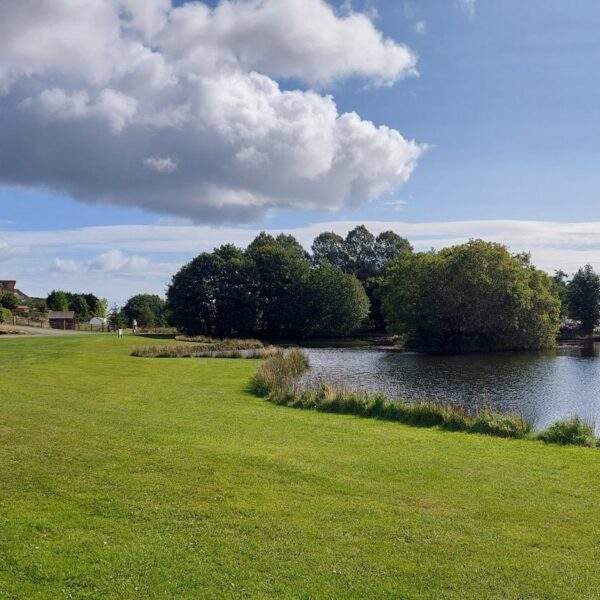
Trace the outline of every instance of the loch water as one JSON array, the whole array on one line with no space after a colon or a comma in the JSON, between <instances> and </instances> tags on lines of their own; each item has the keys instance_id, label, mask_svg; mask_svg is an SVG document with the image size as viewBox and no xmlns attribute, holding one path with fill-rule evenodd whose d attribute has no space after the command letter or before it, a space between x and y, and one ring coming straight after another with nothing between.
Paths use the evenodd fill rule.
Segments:
<instances>
[{"instance_id":1,"label":"loch water","mask_svg":"<svg viewBox=\"0 0 600 600\"><path fill-rule=\"evenodd\" d=\"M565 347L546 352L475 354L448 356L389 351L369 347L353 348L305 348L312 366L306 380L312 386L322 381L351 389L372 392L385 392L389 397L399 400L427 400L446 401L461 405L471 412L483 407L521 415L537 429L542 429L560 419L578 416L595 427L600 434L600 343L583 347Z\"/></svg>"}]
</instances>

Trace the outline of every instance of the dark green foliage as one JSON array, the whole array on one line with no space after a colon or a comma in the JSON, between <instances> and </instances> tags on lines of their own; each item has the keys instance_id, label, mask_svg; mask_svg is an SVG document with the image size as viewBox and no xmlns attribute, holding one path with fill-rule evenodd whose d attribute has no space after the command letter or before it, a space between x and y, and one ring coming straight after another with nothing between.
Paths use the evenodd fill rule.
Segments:
<instances>
[{"instance_id":1,"label":"dark green foliage","mask_svg":"<svg viewBox=\"0 0 600 600\"><path fill-rule=\"evenodd\" d=\"M405 253L392 266L382 287L382 306L388 325L392 331L406 335L408 347L422 351L451 352L539 349L554 346L559 324L560 300L555 293L550 276L530 266L527 255L511 255L504 246L477 240L435 252L413 254Z\"/></svg>"},{"instance_id":2,"label":"dark green foliage","mask_svg":"<svg viewBox=\"0 0 600 600\"><path fill-rule=\"evenodd\" d=\"M74 311L78 320L81 321L87 320L90 316L89 308L86 300L83 295L74 295L69 303L69 310Z\"/></svg>"},{"instance_id":3,"label":"dark green foliage","mask_svg":"<svg viewBox=\"0 0 600 600\"><path fill-rule=\"evenodd\" d=\"M135 318L139 326L143 328L160 327L164 327L167 323L165 313L165 301L157 295L147 294L139 294L130 298L121 310L128 325L131 325Z\"/></svg>"},{"instance_id":4,"label":"dark green foliage","mask_svg":"<svg viewBox=\"0 0 600 600\"><path fill-rule=\"evenodd\" d=\"M55 311L64 311L68 310L70 298L66 292L58 290L53 290L47 297L46 302L49 309Z\"/></svg>"},{"instance_id":5,"label":"dark green foliage","mask_svg":"<svg viewBox=\"0 0 600 600\"><path fill-rule=\"evenodd\" d=\"M205 335L223 337L245 335L254 332L256 320L256 301L250 286L252 280L249 262L242 251L231 245L225 245L211 253L203 253L186 265L174 276L167 292L169 314L171 323L184 333L191 335Z\"/></svg>"},{"instance_id":6,"label":"dark green foliage","mask_svg":"<svg viewBox=\"0 0 600 600\"><path fill-rule=\"evenodd\" d=\"M575 416L574 418L568 420L556 422L545 430L539 433L537 438L547 443L554 443L564 445L575 445L593 447L597 444L593 428Z\"/></svg>"},{"instance_id":7,"label":"dark green foliage","mask_svg":"<svg viewBox=\"0 0 600 600\"><path fill-rule=\"evenodd\" d=\"M104 316L106 311L106 300L99 298L93 294L89 293L73 293L60 290L53 290L47 297L45 304L49 310L58 311L64 311L71 310L75 312L77 320L84 321L94 316Z\"/></svg>"},{"instance_id":8,"label":"dark green foliage","mask_svg":"<svg viewBox=\"0 0 600 600\"><path fill-rule=\"evenodd\" d=\"M326 263L311 272L308 285L308 295L311 311L312 334L319 336L341 336L350 334L356 331L366 319L369 313L369 299L359 281L353 275L347 274L332 265Z\"/></svg>"},{"instance_id":9,"label":"dark green foliage","mask_svg":"<svg viewBox=\"0 0 600 600\"><path fill-rule=\"evenodd\" d=\"M118 307L115 303L108 314L108 324L110 329L114 331L118 329L126 327L126 317Z\"/></svg>"},{"instance_id":10,"label":"dark green foliage","mask_svg":"<svg viewBox=\"0 0 600 600\"><path fill-rule=\"evenodd\" d=\"M578 270L578 271L573 277L568 287L568 294L570 313L571 317L581 322L582 329L586 333L592 333L595 327L598 325L600 317L600 276L596 274L591 265L588 264Z\"/></svg>"},{"instance_id":11,"label":"dark green foliage","mask_svg":"<svg viewBox=\"0 0 600 600\"><path fill-rule=\"evenodd\" d=\"M292 338L305 336L310 328L309 317L307 313L307 291L310 269L310 264L306 259L300 246L292 243L288 238L279 238L275 240L270 236L262 234L247 249L246 255L249 265L250 276L249 287L256 305L256 333L269 339Z\"/></svg>"},{"instance_id":12,"label":"dark green foliage","mask_svg":"<svg viewBox=\"0 0 600 600\"><path fill-rule=\"evenodd\" d=\"M244 252L230 245L200 255L184 267L174 276L168 291L168 308L172 324L186 334L224 337L253 335L268 339L299 338L311 335L344 335L358 328L365 316L365 295L356 279L329 265L315 269L300 244L292 236L280 235L276 238L262 232Z\"/></svg>"},{"instance_id":13,"label":"dark green foliage","mask_svg":"<svg viewBox=\"0 0 600 600\"><path fill-rule=\"evenodd\" d=\"M343 238L337 234L330 232L324 232L316 237L312 245L312 258L315 265L319 266L328 263L337 267L345 271L347 263L346 251Z\"/></svg>"},{"instance_id":14,"label":"dark green foliage","mask_svg":"<svg viewBox=\"0 0 600 600\"><path fill-rule=\"evenodd\" d=\"M552 278L552 283L555 295L560 298L561 304L560 315L565 318L569 313L569 295L568 274L561 270L557 270Z\"/></svg>"},{"instance_id":15,"label":"dark green foliage","mask_svg":"<svg viewBox=\"0 0 600 600\"><path fill-rule=\"evenodd\" d=\"M321 234L315 238L312 247L314 264L319 265L326 263L336 266L345 272L354 275L362 282L366 282L369 278L382 276L389 265L403 254L412 252L412 248L409 242L392 231L381 232L376 238L363 224L356 227L348 233L345 239L335 233L327 232Z\"/></svg>"},{"instance_id":16,"label":"dark green foliage","mask_svg":"<svg viewBox=\"0 0 600 600\"><path fill-rule=\"evenodd\" d=\"M11 311L19 306L19 300L17 296L13 292L7 291L0 291L0 307L7 309Z\"/></svg>"}]
</instances>

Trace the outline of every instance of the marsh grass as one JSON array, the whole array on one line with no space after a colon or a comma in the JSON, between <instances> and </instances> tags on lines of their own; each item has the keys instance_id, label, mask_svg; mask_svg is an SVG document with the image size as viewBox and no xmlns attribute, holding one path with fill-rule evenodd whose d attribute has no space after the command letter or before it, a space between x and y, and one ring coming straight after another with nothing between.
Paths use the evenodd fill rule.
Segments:
<instances>
[{"instance_id":1,"label":"marsh grass","mask_svg":"<svg viewBox=\"0 0 600 600\"><path fill-rule=\"evenodd\" d=\"M210 345L219 349L220 350L241 350L256 349L264 347L264 344L260 341L256 339L228 338L219 339L206 336L187 336L179 335L174 338L180 342L193 343L201 345Z\"/></svg>"},{"instance_id":2,"label":"marsh grass","mask_svg":"<svg viewBox=\"0 0 600 600\"><path fill-rule=\"evenodd\" d=\"M137 346L132 349L131 356L146 358L197 358L202 357L264 359L272 356L277 352L277 348L272 346L265 347L255 340L224 340L213 343L193 344L186 343L178 344L159 345Z\"/></svg>"},{"instance_id":3,"label":"marsh grass","mask_svg":"<svg viewBox=\"0 0 600 600\"><path fill-rule=\"evenodd\" d=\"M537 438L547 443L553 443L563 445L573 445L593 447L599 443L595 436L593 427L577 417L570 418L572 419L558 421L537 435Z\"/></svg>"},{"instance_id":4,"label":"marsh grass","mask_svg":"<svg viewBox=\"0 0 600 600\"><path fill-rule=\"evenodd\" d=\"M273 394L280 394L295 391L300 377L309 367L309 361L305 354L299 350L292 349L286 352L281 350L275 353L259 367L251 382L251 388L254 393L260 396L269 396Z\"/></svg>"}]
</instances>

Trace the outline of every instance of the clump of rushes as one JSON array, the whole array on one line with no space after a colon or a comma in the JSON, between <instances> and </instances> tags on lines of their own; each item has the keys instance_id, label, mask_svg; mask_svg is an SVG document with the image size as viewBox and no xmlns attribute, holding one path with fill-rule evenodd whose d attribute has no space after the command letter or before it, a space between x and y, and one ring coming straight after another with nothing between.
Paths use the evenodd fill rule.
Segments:
<instances>
[{"instance_id":1,"label":"clump of rushes","mask_svg":"<svg viewBox=\"0 0 600 600\"><path fill-rule=\"evenodd\" d=\"M566 420L558 421L537 435L537 438L547 443L554 443L564 445L574 445L592 447L597 446L597 440L595 437L593 427L587 424L577 417Z\"/></svg>"},{"instance_id":2,"label":"clump of rushes","mask_svg":"<svg viewBox=\"0 0 600 600\"><path fill-rule=\"evenodd\" d=\"M203 357L250 358L267 358L277 352L276 348L272 346L264 347L262 343L255 340L223 340L215 343L194 344L184 343L180 344L140 346L134 347L131 353L132 356L148 358L170 358Z\"/></svg>"},{"instance_id":3,"label":"clump of rushes","mask_svg":"<svg viewBox=\"0 0 600 600\"><path fill-rule=\"evenodd\" d=\"M254 393L260 396L267 396L284 394L289 393L293 394L296 390L298 380L302 374L308 370L309 366L308 359L304 353L296 349L292 349L286 352L280 350L274 354L259 367L252 380L251 386Z\"/></svg>"},{"instance_id":4,"label":"clump of rushes","mask_svg":"<svg viewBox=\"0 0 600 600\"><path fill-rule=\"evenodd\" d=\"M318 411L353 415L399 422L410 425L424 427L439 427L447 430L477 433L510 438L526 438L530 431L530 425L521 418L513 415L505 415L486 409L474 417L469 416L463 408L448 403L432 402L423 402L415 403L391 401L383 394L371 394L352 391L324 384L315 390L300 388L299 379L309 366L306 356L300 350L292 350L286 353L279 352L263 363L252 380L252 391L276 404L296 408L313 409Z\"/></svg>"},{"instance_id":5,"label":"clump of rushes","mask_svg":"<svg viewBox=\"0 0 600 600\"><path fill-rule=\"evenodd\" d=\"M189 342L196 343L217 343L220 339L207 336L195 336L175 335L175 339L179 341Z\"/></svg>"}]
</instances>

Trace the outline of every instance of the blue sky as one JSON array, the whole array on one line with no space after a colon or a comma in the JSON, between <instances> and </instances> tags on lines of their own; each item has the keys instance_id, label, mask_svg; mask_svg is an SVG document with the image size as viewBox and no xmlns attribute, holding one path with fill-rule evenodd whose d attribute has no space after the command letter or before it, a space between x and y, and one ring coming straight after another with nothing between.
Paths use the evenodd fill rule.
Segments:
<instances>
[{"instance_id":1,"label":"blue sky","mask_svg":"<svg viewBox=\"0 0 600 600\"><path fill-rule=\"evenodd\" d=\"M347 205L335 211L282 207L235 223L235 215L227 217L226 226L250 230L308 227L321 223L365 221L413 224L501 220L569 223L600 222L598 195L600 188L597 145L600 131L600 89L597 62L600 51L600 4L591 0L568 3L556 0L478 0L474 2L447 0L368 0L354 0L351 9L371 14L375 28L396 42L406 44L418 57L418 76L402 77L390 86L381 86L365 77L345 77L322 86L295 78L275 77L283 89L316 90L319 95L331 94L340 114L355 111L364 120L389 127L420 144L428 144L408 182L374 200L353 208ZM83 202L49 184L16 187L6 180L0 187L0 245L9 232L42 232L128 225L186 226L193 223L178 214L158 213L126 205L92 204L88 194ZM139 256L166 266L148 285L164 289L168 269L190 258L196 250L138 249L103 242L87 247L80 245L53 247L48 258L83 263L108 250L122 252L122 257ZM38 293L63 281L72 287L78 270L55 268L46 284L33 283L35 268L24 259L27 251L8 253L0 264L0 275L10 267ZM581 248L571 236L565 246L578 253L572 260L586 258L580 251L587 250L592 261L600 241L587 239ZM109 283L105 295L119 299L134 286ZM424 240L454 237L429 227ZM522 239L514 245L510 230L497 228L508 236L506 242L521 249ZM543 245L549 250L561 248L555 238ZM348 10L348 3L337 2L337 10ZM205 222L195 219L200 237ZM476 226L462 235L478 235ZM206 225L218 225L209 219Z\"/></svg>"}]
</instances>

